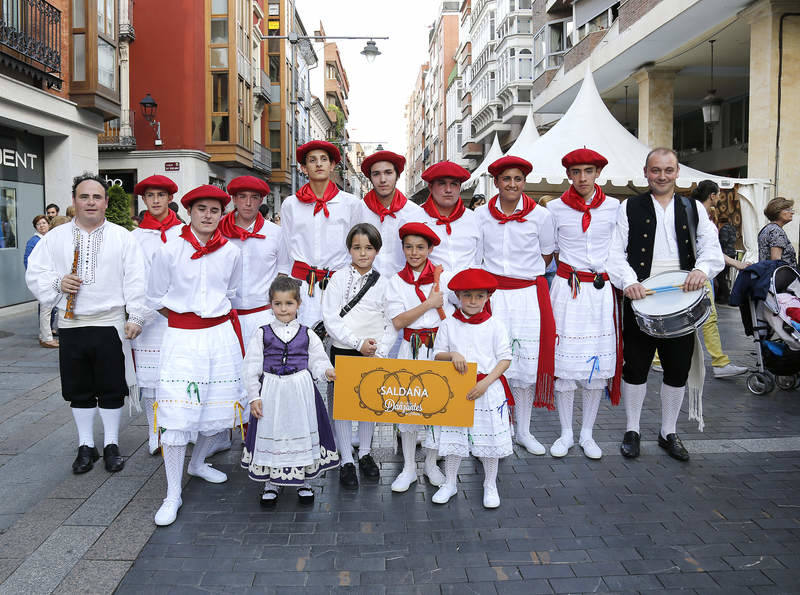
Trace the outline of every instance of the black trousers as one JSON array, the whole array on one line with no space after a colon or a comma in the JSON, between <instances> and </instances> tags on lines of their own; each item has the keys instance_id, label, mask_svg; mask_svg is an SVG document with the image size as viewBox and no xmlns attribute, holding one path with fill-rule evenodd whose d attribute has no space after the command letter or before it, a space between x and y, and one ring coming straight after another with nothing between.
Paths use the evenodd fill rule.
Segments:
<instances>
[{"instance_id":1,"label":"black trousers","mask_svg":"<svg viewBox=\"0 0 800 595\"><path fill-rule=\"evenodd\" d=\"M125 375L125 364L121 341L115 328L103 326L89 327L61 328L59 334L59 364L63 397L74 408L93 408L98 406L105 409L116 409L123 406L125 398L129 393Z\"/></svg>"},{"instance_id":2,"label":"black trousers","mask_svg":"<svg viewBox=\"0 0 800 595\"><path fill-rule=\"evenodd\" d=\"M630 384L639 385L647 382L648 374L657 349L663 370L663 382L675 388L685 386L690 368L695 342L694 333L681 337L666 339L655 338L641 331L636 321L629 299L625 298L623 308L623 356L624 360L622 374L623 380Z\"/></svg>"},{"instance_id":3,"label":"black trousers","mask_svg":"<svg viewBox=\"0 0 800 595\"><path fill-rule=\"evenodd\" d=\"M331 363L335 365L335 360L338 355L347 356L352 356L363 357L363 354L359 350L346 349L338 348L332 345L330 347L330 357Z\"/></svg>"}]
</instances>

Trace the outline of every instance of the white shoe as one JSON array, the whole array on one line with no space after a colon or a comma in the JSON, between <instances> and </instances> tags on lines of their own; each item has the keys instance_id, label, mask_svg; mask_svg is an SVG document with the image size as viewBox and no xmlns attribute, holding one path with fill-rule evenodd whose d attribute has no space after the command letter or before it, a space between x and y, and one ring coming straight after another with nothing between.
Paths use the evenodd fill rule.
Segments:
<instances>
[{"instance_id":1,"label":"white shoe","mask_svg":"<svg viewBox=\"0 0 800 595\"><path fill-rule=\"evenodd\" d=\"M161 506L155 515L154 521L157 526L167 526L173 523L176 519L178 511L182 505L182 500L180 499L175 500L169 499L164 499Z\"/></svg>"},{"instance_id":2,"label":"white shoe","mask_svg":"<svg viewBox=\"0 0 800 595\"><path fill-rule=\"evenodd\" d=\"M210 457L220 452L225 451L230 449L232 444L231 432L228 432L227 436L220 438L215 439L215 442L214 446L206 456Z\"/></svg>"},{"instance_id":3,"label":"white shoe","mask_svg":"<svg viewBox=\"0 0 800 595\"><path fill-rule=\"evenodd\" d=\"M654 371L663 373L663 367L659 364L652 364L651 368L654 370Z\"/></svg>"},{"instance_id":4,"label":"white shoe","mask_svg":"<svg viewBox=\"0 0 800 595\"><path fill-rule=\"evenodd\" d=\"M713 373L715 378L722 378L740 375L745 373L749 370L746 367L738 366L731 364L727 364L726 366L718 367L713 367Z\"/></svg>"},{"instance_id":5,"label":"white shoe","mask_svg":"<svg viewBox=\"0 0 800 595\"><path fill-rule=\"evenodd\" d=\"M446 478L438 466L434 462L430 465L424 464L424 473L428 479L428 482L432 485L437 487L444 486Z\"/></svg>"},{"instance_id":6,"label":"white shoe","mask_svg":"<svg viewBox=\"0 0 800 595\"><path fill-rule=\"evenodd\" d=\"M444 504L448 502L457 492L457 487L449 485L445 482L432 497L432 502L438 504Z\"/></svg>"},{"instance_id":7,"label":"white shoe","mask_svg":"<svg viewBox=\"0 0 800 595\"><path fill-rule=\"evenodd\" d=\"M158 435L153 435L149 437L148 443L148 447L150 455L156 455L159 450Z\"/></svg>"},{"instance_id":8,"label":"white shoe","mask_svg":"<svg viewBox=\"0 0 800 595\"><path fill-rule=\"evenodd\" d=\"M552 457L559 458L564 457L568 452L571 447L574 446L574 439L567 439L562 436L557 439L553 444L550 449L550 453Z\"/></svg>"},{"instance_id":9,"label":"white shoe","mask_svg":"<svg viewBox=\"0 0 800 595\"><path fill-rule=\"evenodd\" d=\"M580 445L586 457L596 460L602 458L602 451L593 439L589 437L589 439L580 441Z\"/></svg>"},{"instance_id":10,"label":"white shoe","mask_svg":"<svg viewBox=\"0 0 800 595\"><path fill-rule=\"evenodd\" d=\"M398 476L391 485L391 490L394 492L404 492L408 490L411 484L418 480L416 470L410 471L403 470Z\"/></svg>"},{"instance_id":11,"label":"white shoe","mask_svg":"<svg viewBox=\"0 0 800 595\"><path fill-rule=\"evenodd\" d=\"M500 499L498 491L496 485L484 485L483 504L484 507L489 509L498 508L500 504Z\"/></svg>"},{"instance_id":12,"label":"white shoe","mask_svg":"<svg viewBox=\"0 0 800 595\"><path fill-rule=\"evenodd\" d=\"M205 463L201 466L197 467L188 466L187 471L188 475L199 477L211 483L223 483L227 481L227 474L213 468L210 464Z\"/></svg>"},{"instance_id":13,"label":"white shoe","mask_svg":"<svg viewBox=\"0 0 800 595\"><path fill-rule=\"evenodd\" d=\"M516 438L517 443L524 447L529 453L536 455L544 455L546 451L545 447L530 434L524 435L518 434Z\"/></svg>"}]
</instances>

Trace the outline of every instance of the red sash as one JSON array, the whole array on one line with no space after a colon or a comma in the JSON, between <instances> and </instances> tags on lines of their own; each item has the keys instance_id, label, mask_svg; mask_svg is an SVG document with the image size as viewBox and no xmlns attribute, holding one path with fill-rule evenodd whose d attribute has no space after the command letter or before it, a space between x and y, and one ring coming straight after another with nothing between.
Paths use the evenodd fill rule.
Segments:
<instances>
[{"instance_id":1,"label":"red sash","mask_svg":"<svg viewBox=\"0 0 800 595\"><path fill-rule=\"evenodd\" d=\"M509 385L505 375L501 375L499 379L503 387L506 397L507 402L509 406L515 406L515 401ZM479 373L477 375L477 381L480 381L487 377L487 374Z\"/></svg>"},{"instance_id":2,"label":"red sash","mask_svg":"<svg viewBox=\"0 0 800 595\"><path fill-rule=\"evenodd\" d=\"M296 279L302 280L307 282L309 286L308 295L313 297L315 285L319 284L320 287L323 291L327 286L328 279L336 272L329 269L317 268L300 261L294 261L291 273L291 276Z\"/></svg>"},{"instance_id":3,"label":"red sash","mask_svg":"<svg viewBox=\"0 0 800 595\"><path fill-rule=\"evenodd\" d=\"M580 282L593 282L597 275L598 274L590 271L577 271L570 265L562 261L558 265L556 273L559 277L567 279L572 275L575 275ZM607 273L601 273L600 276L606 281L610 280Z\"/></svg>"},{"instance_id":4,"label":"red sash","mask_svg":"<svg viewBox=\"0 0 800 595\"><path fill-rule=\"evenodd\" d=\"M242 316L251 314L267 310L271 308L270 304L257 307L248 309L236 309L237 315Z\"/></svg>"},{"instance_id":5,"label":"red sash","mask_svg":"<svg viewBox=\"0 0 800 595\"><path fill-rule=\"evenodd\" d=\"M218 317L208 318L203 318L192 312L180 313L168 310L168 327L193 330L210 328L224 323L230 321L237 336L243 357L245 353L241 327L236 310L232 309L226 314Z\"/></svg>"}]
</instances>

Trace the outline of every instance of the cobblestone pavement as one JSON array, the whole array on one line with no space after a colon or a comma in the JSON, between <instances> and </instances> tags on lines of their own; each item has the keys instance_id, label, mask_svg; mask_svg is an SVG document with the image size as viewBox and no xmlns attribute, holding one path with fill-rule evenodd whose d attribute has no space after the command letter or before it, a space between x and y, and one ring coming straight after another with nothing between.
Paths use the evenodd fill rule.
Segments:
<instances>
[{"instance_id":1,"label":"cobblestone pavement","mask_svg":"<svg viewBox=\"0 0 800 595\"><path fill-rule=\"evenodd\" d=\"M577 446L561 461L518 452L500 463L500 509L483 510L480 464L472 458L462 461L458 495L443 507L430 503L435 489L422 481L404 494L392 494L388 486L400 467L390 427L380 426L376 443L383 476L379 483L362 482L359 491L340 490L336 470L317 482L316 504L303 508L291 492L284 493L274 511L263 511L258 502L259 489L238 466L239 446L210 460L230 475L227 484L213 485L194 478L184 487L183 506L174 525L156 530L151 519L166 489L160 460L146 453L143 416L135 417L121 435L123 454L131 457L122 473L112 476L99 467L84 476L71 476L68 465L75 453L71 416L60 398L55 354L35 347L33 314L0 319L0 330L16 333L0 341L0 496L0 520L7 529L0 537L0 592L197 593L329 592L335 590L371 593L490 593L635 592L800 593L800 393L778 391L756 398L746 390L744 378L706 381L706 430L702 433L682 413L678 429L693 458L687 465L670 459L654 444L659 427L658 374L653 373L642 419L643 455L633 462L619 456L618 443L625 428L624 410L602 403L594 435L604 452L602 461L586 460ZM742 336L737 310L720 309L723 343L734 362L753 365L752 342ZM532 430L547 446L559 435L556 412L535 411ZM578 396L575 419L580 420Z\"/></svg>"}]
</instances>

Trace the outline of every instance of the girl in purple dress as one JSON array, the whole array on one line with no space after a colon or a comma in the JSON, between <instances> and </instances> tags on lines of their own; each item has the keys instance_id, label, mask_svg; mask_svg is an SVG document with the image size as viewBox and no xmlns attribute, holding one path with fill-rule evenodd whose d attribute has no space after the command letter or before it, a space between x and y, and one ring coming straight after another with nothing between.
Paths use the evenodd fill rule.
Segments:
<instances>
[{"instance_id":1,"label":"girl in purple dress","mask_svg":"<svg viewBox=\"0 0 800 595\"><path fill-rule=\"evenodd\" d=\"M296 487L300 503L313 503L314 493L307 480L318 476L328 469L338 467L339 458L326 408L312 378L335 380L335 372L317 335L310 329L297 321L297 311L301 302L298 282L288 277L280 276L270 285L269 296L275 320L252 334L248 342L242 376L250 406L250 421L242 458L242 467L248 469L250 479L266 483L260 501L265 507L276 503L281 486Z\"/></svg>"}]
</instances>

